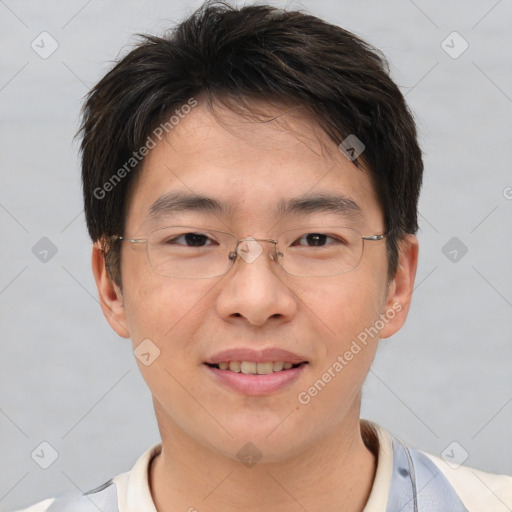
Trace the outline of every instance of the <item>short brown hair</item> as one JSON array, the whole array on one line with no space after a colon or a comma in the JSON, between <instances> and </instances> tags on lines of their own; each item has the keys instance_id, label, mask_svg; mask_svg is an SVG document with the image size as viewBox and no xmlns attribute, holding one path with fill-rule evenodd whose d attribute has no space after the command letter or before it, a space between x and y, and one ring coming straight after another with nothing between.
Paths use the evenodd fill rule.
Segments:
<instances>
[{"instance_id":1,"label":"short brown hair","mask_svg":"<svg viewBox=\"0 0 512 512\"><path fill-rule=\"evenodd\" d=\"M378 50L348 31L302 12L284 10L265 5L256 5L239 8L215 1L205 3L187 19L163 37L144 36L139 45L122 58L88 94L84 107L81 128L82 176L86 220L91 240L110 240L113 235L123 235L127 201L142 160L112 186L104 187L145 142L152 129L191 97L226 98L239 104L250 104L250 99L295 104L304 108L337 145L352 133L365 144L365 150L358 158L369 171L383 210L387 232L388 275L391 279L397 271L399 241L408 233L417 232L417 206L423 171L423 164L414 121L402 94L390 77L386 59ZM116 284L121 285L119 247L114 244L107 248L107 264Z\"/></svg>"}]
</instances>

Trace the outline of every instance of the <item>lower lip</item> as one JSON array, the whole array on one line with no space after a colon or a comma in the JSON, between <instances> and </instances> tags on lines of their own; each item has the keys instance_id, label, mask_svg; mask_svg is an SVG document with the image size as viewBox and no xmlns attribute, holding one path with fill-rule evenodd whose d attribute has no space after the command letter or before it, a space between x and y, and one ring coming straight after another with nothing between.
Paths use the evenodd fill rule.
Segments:
<instances>
[{"instance_id":1,"label":"lower lip","mask_svg":"<svg viewBox=\"0 0 512 512\"><path fill-rule=\"evenodd\" d=\"M221 370L217 368L204 365L209 372L222 384L240 393L251 396L264 396L283 389L291 384L300 376L307 364L308 363L290 369L263 375L255 375L238 373L228 370Z\"/></svg>"}]
</instances>

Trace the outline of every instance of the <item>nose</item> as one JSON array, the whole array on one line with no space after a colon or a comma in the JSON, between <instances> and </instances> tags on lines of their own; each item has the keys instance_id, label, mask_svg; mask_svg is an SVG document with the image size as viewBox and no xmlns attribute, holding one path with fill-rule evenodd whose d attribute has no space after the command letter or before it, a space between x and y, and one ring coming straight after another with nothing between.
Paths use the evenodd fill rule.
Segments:
<instances>
[{"instance_id":1,"label":"nose","mask_svg":"<svg viewBox=\"0 0 512 512\"><path fill-rule=\"evenodd\" d=\"M238 319L254 326L262 326L269 322L282 322L291 321L297 310L297 299L286 282L284 274L275 258L275 240L269 239L256 239L249 237L239 241L236 252L231 255L236 260L233 266L224 278L224 284L217 298L216 308L219 315L227 321Z\"/></svg>"}]
</instances>

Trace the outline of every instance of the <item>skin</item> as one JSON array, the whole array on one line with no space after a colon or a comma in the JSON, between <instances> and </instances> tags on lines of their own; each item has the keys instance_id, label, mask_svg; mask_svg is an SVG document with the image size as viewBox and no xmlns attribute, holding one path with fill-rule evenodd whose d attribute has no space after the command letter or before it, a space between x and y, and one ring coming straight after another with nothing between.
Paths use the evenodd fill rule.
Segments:
<instances>
[{"instance_id":1,"label":"skin","mask_svg":"<svg viewBox=\"0 0 512 512\"><path fill-rule=\"evenodd\" d=\"M211 279L174 279L155 274L148 264L144 245L123 242L121 257L122 291L112 282L106 270L100 244L94 245L92 263L102 308L109 323L120 336L131 339L135 348L148 337L162 353L150 366L138 365L152 394L163 448L152 464L149 477L154 503L160 512L190 509L215 512L269 510L280 512L299 510L316 511L361 511L368 499L375 473L375 457L362 442L359 421L361 388L377 350L378 336L371 340L308 405L299 404L297 394L308 389L350 346L354 338L398 302L402 309L381 329L380 338L388 338L402 327L408 313L417 265L418 242L412 234L401 243L400 266L393 281L387 281L386 241L365 243L362 260L352 272L327 278L291 276L269 258L271 245L263 243L264 253L251 264L239 259L226 275ZM364 214L349 221L365 235L384 233L383 214L367 171L356 168L314 124L296 110L267 123L251 121L219 106L213 115L202 100L147 157L128 206L125 237L143 237L156 227L184 223L214 227L244 237L269 238L290 227L329 223L349 225L347 220L328 212L282 218L275 210L277 202L311 192L335 192L353 199ZM246 396L216 384L202 363L218 351L234 347L283 348L304 356L310 362L294 384L269 396ZM187 212L150 222L149 206L164 193L173 191L195 192L215 198L231 206L227 215ZM250 468L238 461L237 452L249 441L263 454L259 462ZM269 105L268 110L276 115L284 112Z\"/></svg>"}]
</instances>

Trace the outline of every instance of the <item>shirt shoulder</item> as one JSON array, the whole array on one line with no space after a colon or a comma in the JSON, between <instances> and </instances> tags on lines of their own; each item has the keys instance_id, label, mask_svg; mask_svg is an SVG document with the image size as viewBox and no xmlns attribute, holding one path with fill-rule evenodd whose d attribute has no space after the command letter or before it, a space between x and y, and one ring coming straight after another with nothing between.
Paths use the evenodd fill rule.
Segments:
<instances>
[{"instance_id":1,"label":"shirt shoulder","mask_svg":"<svg viewBox=\"0 0 512 512\"><path fill-rule=\"evenodd\" d=\"M484 510L491 510L494 512L510 512L512 509L512 476L489 473L465 466L459 466L451 464L440 458L429 453L423 452L436 466L452 486L463 502L469 512Z\"/></svg>"},{"instance_id":2,"label":"shirt shoulder","mask_svg":"<svg viewBox=\"0 0 512 512\"><path fill-rule=\"evenodd\" d=\"M512 476L488 473L469 467L452 464L427 452L410 447L392 436L384 429L375 423L364 420L362 431L367 439L377 438L376 447L372 450L377 456L377 469L371 493L364 512L395 512L399 510L403 512L439 512L440 510L454 512L512 512Z\"/></svg>"},{"instance_id":3,"label":"shirt shoulder","mask_svg":"<svg viewBox=\"0 0 512 512\"><path fill-rule=\"evenodd\" d=\"M14 512L143 512L157 512L152 499L148 479L148 469L153 457L161 451L161 444L157 444L146 451L137 461L130 471L119 475L93 490L84 493L72 492L41 501L27 508L21 509Z\"/></svg>"},{"instance_id":4,"label":"shirt shoulder","mask_svg":"<svg viewBox=\"0 0 512 512\"><path fill-rule=\"evenodd\" d=\"M39 502L27 508L22 509L17 511L18 512L47 512L49 508L53 503L55 500L55 498L50 498Z\"/></svg>"},{"instance_id":5,"label":"shirt shoulder","mask_svg":"<svg viewBox=\"0 0 512 512\"><path fill-rule=\"evenodd\" d=\"M51 498L43 501L17 512L96 512L100 510L103 512L119 512L118 501L118 491L113 479L97 488L85 493L72 492L64 494L55 498Z\"/></svg>"}]
</instances>

